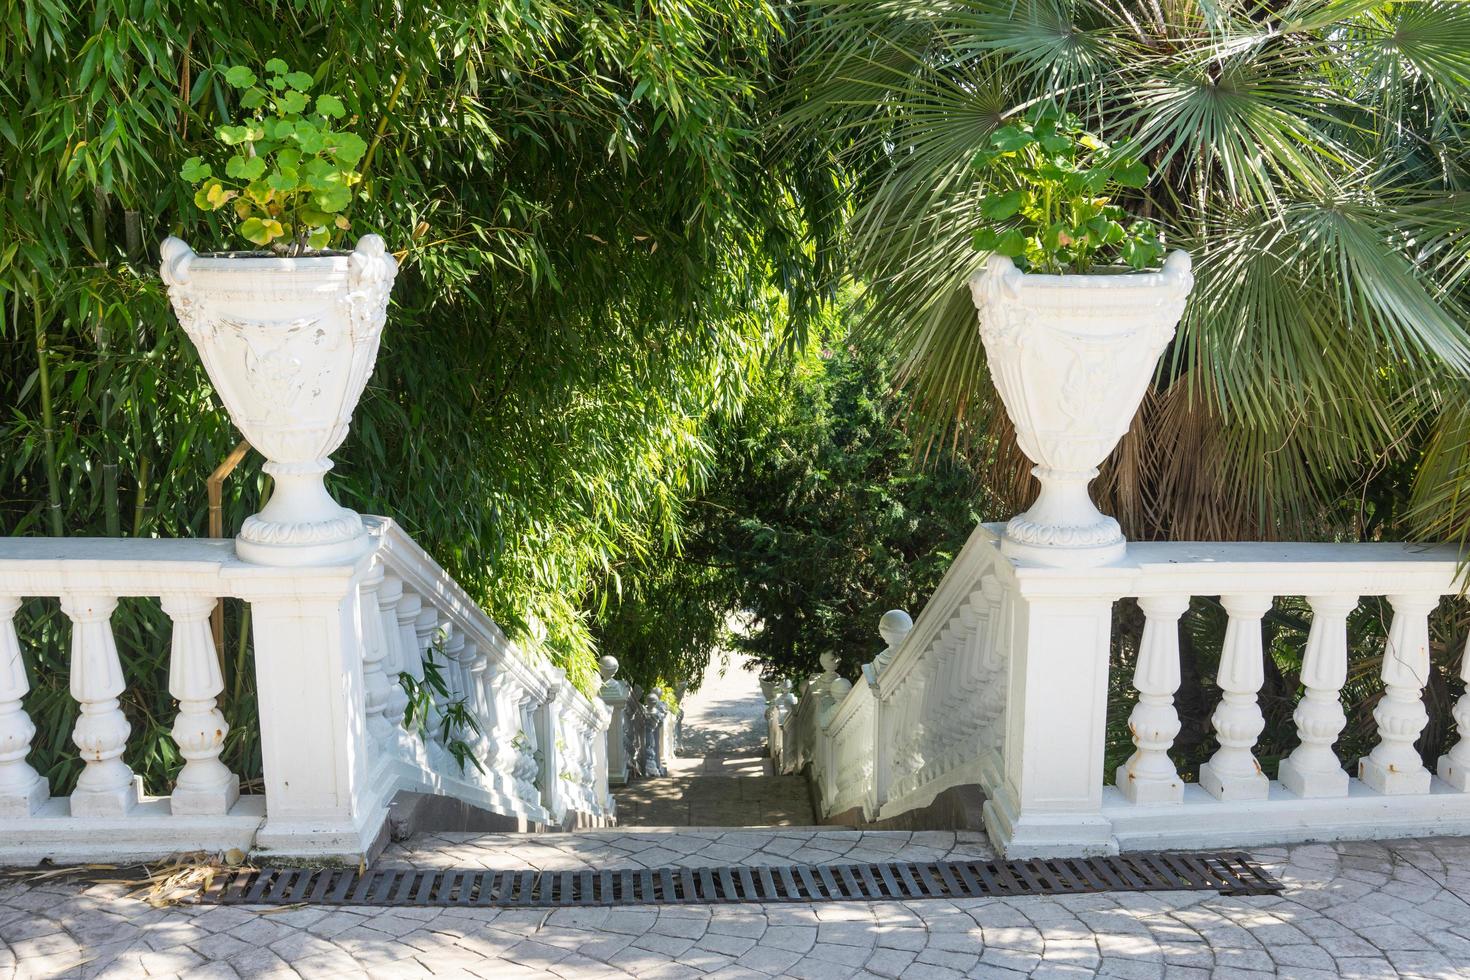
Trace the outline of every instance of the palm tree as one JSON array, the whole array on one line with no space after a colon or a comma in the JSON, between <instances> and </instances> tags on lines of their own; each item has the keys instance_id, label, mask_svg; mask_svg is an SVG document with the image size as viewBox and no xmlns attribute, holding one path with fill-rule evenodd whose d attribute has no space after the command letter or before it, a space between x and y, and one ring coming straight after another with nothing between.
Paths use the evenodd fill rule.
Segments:
<instances>
[{"instance_id":1,"label":"palm tree","mask_svg":"<svg viewBox=\"0 0 1470 980\"><path fill-rule=\"evenodd\" d=\"M970 244L987 175L972 159L1002 120L1042 100L1060 103L1110 144L1126 144L1152 167L1153 179L1129 204L1195 257L1197 290L1133 429L1110 461L1098 489L1133 536L1190 538L1464 533L1470 526L1470 495L1457 492L1470 470L1470 289L1470 2L1344 0L956 0L918 5L901 0L812 0L795 40L803 52L786 94L779 136L806 152L819 145L845 183L851 276L869 284L868 337L895 347L927 434L964 440L987 455L995 483L1024 498L1029 477L991 389L965 281L984 259Z\"/></svg>"}]
</instances>

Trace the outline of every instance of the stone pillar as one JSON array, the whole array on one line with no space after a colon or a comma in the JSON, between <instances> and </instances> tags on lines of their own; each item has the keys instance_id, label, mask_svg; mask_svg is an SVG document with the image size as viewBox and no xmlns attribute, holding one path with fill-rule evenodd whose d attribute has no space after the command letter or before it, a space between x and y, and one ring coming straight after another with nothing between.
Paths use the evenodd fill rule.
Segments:
<instances>
[{"instance_id":1,"label":"stone pillar","mask_svg":"<svg viewBox=\"0 0 1470 980\"><path fill-rule=\"evenodd\" d=\"M278 569L262 566L227 567L221 576L233 581L231 592L251 602L267 815L255 843L273 856L297 855L340 859L354 864L370 856L387 815L387 800L371 785L364 670L361 656L359 570L355 564L298 569Z\"/></svg>"},{"instance_id":2,"label":"stone pillar","mask_svg":"<svg viewBox=\"0 0 1470 980\"><path fill-rule=\"evenodd\" d=\"M603 683L600 692L600 698L611 710L611 720L606 734L607 746L607 767L609 784L618 785L626 783L628 779L628 766L625 752L624 729L629 691L626 683L614 679L620 665L613 656L604 656L598 662Z\"/></svg>"},{"instance_id":3,"label":"stone pillar","mask_svg":"<svg viewBox=\"0 0 1470 980\"><path fill-rule=\"evenodd\" d=\"M900 609L894 609L883 613L879 623L879 634L885 644L884 650L877 655L873 662L880 674L891 662L913 628L913 622L908 613Z\"/></svg>"},{"instance_id":4,"label":"stone pillar","mask_svg":"<svg viewBox=\"0 0 1470 980\"><path fill-rule=\"evenodd\" d=\"M1110 598L1038 594L1023 594L1012 596L1010 615L1011 656L1004 751L1004 784L984 806L986 828L1008 858L1060 855L1102 855L1113 850L1110 822L1101 813L1106 706L1112 605Z\"/></svg>"}]
</instances>

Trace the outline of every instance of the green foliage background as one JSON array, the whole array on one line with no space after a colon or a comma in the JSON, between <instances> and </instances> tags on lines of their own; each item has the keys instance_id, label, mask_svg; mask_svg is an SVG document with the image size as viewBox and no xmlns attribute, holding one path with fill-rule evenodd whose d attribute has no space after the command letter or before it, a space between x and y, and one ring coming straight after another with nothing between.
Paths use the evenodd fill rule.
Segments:
<instances>
[{"instance_id":1,"label":"green foliage background","mask_svg":"<svg viewBox=\"0 0 1470 980\"><path fill-rule=\"evenodd\" d=\"M883 611L902 607L916 616L980 518L996 516L971 464L962 456L937 447L929 460L919 460L904 424L910 404L892 392L889 366L880 355L851 343L847 326L853 306L845 303L824 319L811 344L793 364L770 371L739 413L719 417L712 425L715 454L708 483L687 505L681 548L619 570L626 587L598 625L601 646L629 664L629 678L643 686L664 678L700 677L712 648L723 644L756 662L764 674L802 679L820 671L818 656L830 650L850 678L883 647L876 628ZM740 620L731 636L730 616Z\"/></svg>"},{"instance_id":2,"label":"green foliage background","mask_svg":"<svg viewBox=\"0 0 1470 980\"><path fill-rule=\"evenodd\" d=\"M770 157L755 137L778 30L775 9L759 0L729 0L695 5L536 0L394 4L365 0L102 0L84 5L26 0L0 14L0 456L0 534L186 536L206 533L205 477L238 440L167 305L155 272L158 242L172 232L200 249L242 246L192 207L179 165L204 149L234 108L222 68L280 57L296 67L318 65L316 90L340 95L352 126L369 141L352 232L381 231L403 263L377 369L331 483L345 505L395 517L516 636L590 685L595 665L584 596L616 563L674 540L680 506L712 458L700 420L738 405L781 334L810 307L820 272L802 211L809 170L793 156ZM134 728L127 760L160 789L179 762L165 732L174 712L166 690L166 624L151 602L126 602L114 621L130 683L124 706ZM33 759L62 793L77 768L67 738L76 710L66 693L66 628L53 600L32 600L19 618L34 680L27 706L41 729ZM234 727L225 760L248 777L259 773L248 643L231 610L225 713ZM226 486L226 533L257 507L264 486L253 454Z\"/></svg>"}]
</instances>

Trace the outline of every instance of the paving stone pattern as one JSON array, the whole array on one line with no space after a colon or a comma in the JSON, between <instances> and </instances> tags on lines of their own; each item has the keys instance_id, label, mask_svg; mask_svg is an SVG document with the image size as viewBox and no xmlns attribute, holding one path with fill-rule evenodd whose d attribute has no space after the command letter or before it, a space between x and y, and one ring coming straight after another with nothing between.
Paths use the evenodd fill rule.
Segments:
<instances>
[{"instance_id":1,"label":"paving stone pattern","mask_svg":"<svg viewBox=\"0 0 1470 980\"><path fill-rule=\"evenodd\" d=\"M684 711L681 751L689 755L723 754L760 751L764 748L767 738L765 713L766 705L760 691L758 673L734 654L726 652L715 655L706 669L701 687L687 696L682 705Z\"/></svg>"},{"instance_id":2,"label":"paving stone pattern","mask_svg":"<svg viewBox=\"0 0 1470 980\"><path fill-rule=\"evenodd\" d=\"M613 830L546 835L488 834L425 834L391 848L379 863L387 867L565 870L634 868L849 864L894 861L963 861L992 859L993 852L984 834L976 832L866 832L815 827L767 829Z\"/></svg>"},{"instance_id":3,"label":"paving stone pattern","mask_svg":"<svg viewBox=\"0 0 1470 980\"><path fill-rule=\"evenodd\" d=\"M151 910L116 884L79 885L61 880L0 883L0 979L44 977L452 977L503 980L520 977L795 977L810 980L852 977L1113 977L1185 980L1208 977L1354 978L1385 977L1449 978L1470 974L1470 840L1437 840L1304 846L1255 852L1289 886L1283 896L1233 898L1198 892L806 905L629 907L550 910L191 907ZM847 851L874 847L877 839L861 834ZM769 853L769 841L751 853Z\"/></svg>"}]
</instances>

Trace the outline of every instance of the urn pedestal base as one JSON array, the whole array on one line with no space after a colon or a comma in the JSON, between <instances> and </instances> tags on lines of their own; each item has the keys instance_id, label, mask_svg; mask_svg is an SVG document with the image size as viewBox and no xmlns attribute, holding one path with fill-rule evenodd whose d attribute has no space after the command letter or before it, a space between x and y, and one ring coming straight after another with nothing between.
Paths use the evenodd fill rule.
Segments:
<instances>
[{"instance_id":1,"label":"urn pedestal base","mask_svg":"<svg viewBox=\"0 0 1470 980\"><path fill-rule=\"evenodd\" d=\"M1002 554L1017 560L1053 567L1090 568L1121 561L1126 553L1126 541L1116 520L1099 512L1088 494L1088 485L1098 472L1095 468L1080 472L1066 472L1038 466L1031 471L1041 483L1040 494L1029 510L1009 520L1000 546Z\"/></svg>"},{"instance_id":2,"label":"urn pedestal base","mask_svg":"<svg viewBox=\"0 0 1470 980\"><path fill-rule=\"evenodd\" d=\"M257 514L246 519L236 540L236 554L242 561L280 567L326 564L353 560L366 552L372 544L358 514L337 504L326 491L323 479L331 463L304 472L299 468L289 468L270 462L262 468L275 479L275 488L267 505Z\"/></svg>"}]
</instances>

